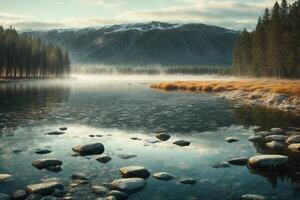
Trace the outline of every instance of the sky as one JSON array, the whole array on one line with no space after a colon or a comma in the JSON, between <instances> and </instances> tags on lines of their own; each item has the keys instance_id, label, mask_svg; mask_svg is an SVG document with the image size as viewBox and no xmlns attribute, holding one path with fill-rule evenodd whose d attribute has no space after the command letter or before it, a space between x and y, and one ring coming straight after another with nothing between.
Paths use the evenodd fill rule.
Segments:
<instances>
[{"instance_id":1,"label":"sky","mask_svg":"<svg viewBox=\"0 0 300 200\"><path fill-rule=\"evenodd\" d=\"M157 21L176 23L202 23L219 26L235 30L242 30L243 28L252 29L255 27L258 17L262 15L265 8L274 6L275 0L0 0L0 25L7 27L11 25L17 29L40 29L63 28L78 28L94 26L100 26L116 24Z\"/></svg>"}]
</instances>

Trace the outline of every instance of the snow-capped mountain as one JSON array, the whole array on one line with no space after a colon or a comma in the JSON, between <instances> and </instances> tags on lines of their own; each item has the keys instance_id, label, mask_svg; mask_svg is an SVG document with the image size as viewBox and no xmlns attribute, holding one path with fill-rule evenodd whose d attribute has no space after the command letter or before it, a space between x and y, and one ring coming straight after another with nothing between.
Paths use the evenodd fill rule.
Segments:
<instances>
[{"instance_id":1,"label":"snow-capped mountain","mask_svg":"<svg viewBox=\"0 0 300 200\"><path fill-rule=\"evenodd\" d=\"M101 63L107 64L136 65L154 64L173 65L231 65L231 54L234 41L237 34L235 31L230 30L219 27L200 24L175 24L160 22L145 23L125 24L86 28L82 29L64 29L45 31L35 31L24 33L27 34L38 36L47 41L59 44L70 52L72 60L76 62Z\"/></svg>"}]
</instances>

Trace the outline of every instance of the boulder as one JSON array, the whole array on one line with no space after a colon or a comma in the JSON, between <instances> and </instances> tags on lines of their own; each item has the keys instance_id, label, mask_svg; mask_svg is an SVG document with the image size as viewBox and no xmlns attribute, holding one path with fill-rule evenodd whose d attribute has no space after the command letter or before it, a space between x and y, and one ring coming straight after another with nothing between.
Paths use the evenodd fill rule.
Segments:
<instances>
[{"instance_id":1,"label":"boulder","mask_svg":"<svg viewBox=\"0 0 300 200\"><path fill-rule=\"evenodd\" d=\"M122 167L120 170L120 172L123 178L141 178L146 179L150 176L150 172L145 168L141 166L129 166L127 167Z\"/></svg>"},{"instance_id":2,"label":"boulder","mask_svg":"<svg viewBox=\"0 0 300 200\"><path fill-rule=\"evenodd\" d=\"M13 195L13 199L25 199L27 196L27 192L23 190L17 190Z\"/></svg>"},{"instance_id":3,"label":"boulder","mask_svg":"<svg viewBox=\"0 0 300 200\"><path fill-rule=\"evenodd\" d=\"M282 150L285 146L286 145L282 142L278 141L271 141L273 142L269 142L265 144L265 145L271 149L276 150Z\"/></svg>"},{"instance_id":4,"label":"boulder","mask_svg":"<svg viewBox=\"0 0 300 200\"><path fill-rule=\"evenodd\" d=\"M248 162L248 163L251 168L258 169L277 169L286 167L287 164L289 159L287 156L279 155L260 155L252 157L251 157Z\"/></svg>"},{"instance_id":5,"label":"boulder","mask_svg":"<svg viewBox=\"0 0 300 200\"><path fill-rule=\"evenodd\" d=\"M104 151L104 145L101 143L96 143L92 144L89 144L81 146L77 146L73 148L73 151L77 153L82 156L94 155L98 155L103 153Z\"/></svg>"},{"instance_id":6,"label":"boulder","mask_svg":"<svg viewBox=\"0 0 300 200\"><path fill-rule=\"evenodd\" d=\"M253 142L258 142L264 140L264 137L260 135L253 135L255 136L250 136L248 139L248 141Z\"/></svg>"},{"instance_id":7,"label":"boulder","mask_svg":"<svg viewBox=\"0 0 300 200\"><path fill-rule=\"evenodd\" d=\"M162 141L166 141L170 139L171 136L169 134L163 133L158 133L160 134L156 134L156 138L157 138Z\"/></svg>"},{"instance_id":8,"label":"boulder","mask_svg":"<svg viewBox=\"0 0 300 200\"><path fill-rule=\"evenodd\" d=\"M116 190L120 190L125 192L127 193L131 193L135 192L144 188L146 184L146 181L144 179L138 178L127 178L123 179L119 179L115 180L111 183L111 188Z\"/></svg>"},{"instance_id":9,"label":"boulder","mask_svg":"<svg viewBox=\"0 0 300 200\"><path fill-rule=\"evenodd\" d=\"M154 173L153 176L155 178L159 180L169 181L170 180L174 179L174 176L172 174L165 172L156 172L158 173Z\"/></svg>"},{"instance_id":10,"label":"boulder","mask_svg":"<svg viewBox=\"0 0 300 200\"><path fill-rule=\"evenodd\" d=\"M294 135L290 137L286 140L286 143L291 144L296 143L300 143L300 135Z\"/></svg>"},{"instance_id":11,"label":"boulder","mask_svg":"<svg viewBox=\"0 0 300 200\"><path fill-rule=\"evenodd\" d=\"M289 138L287 136L283 135L270 135L265 137L266 141L270 142L271 141L279 141L283 142L287 140Z\"/></svg>"},{"instance_id":12,"label":"boulder","mask_svg":"<svg viewBox=\"0 0 300 200\"><path fill-rule=\"evenodd\" d=\"M298 153L300 152L300 143L293 143L295 144L290 144L288 147L289 150L293 152Z\"/></svg>"},{"instance_id":13,"label":"boulder","mask_svg":"<svg viewBox=\"0 0 300 200\"><path fill-rule=\"evenodd\" d=\"M106 163L112 160L113 159L109 156L101 156L96 159L97 161L102 163Z\"/></svg>"},{"instance_id":14,"label":"boulder","mask_svg":"<svg viewBox=\"0 0 300 200\"><path fill-rule=\"evenodd\" d=\"M238 138L232 137L228 137L224 139L229 143L237 142L240 140Z\"/></svg>"},{"instance_id":15,"label":"boulder","mask_svg":"<svg viewBox=\"0 0 300 200\"><path fill-rule=\"evenodd\" d=\"M32 165L38 169L44 169L46 168L51 169L51 167L61 166L63 163L62 161L52 158L45 158L41 159L33 160Z\"/></svg>"},{"instance_id":16,"label":"boulder","mask_svg":"<svg viewBox=\"0 0 300 200\"><path fill-rule=\"evenodd\" d=\"M123 200L129 198L129 194L128 196L126 193L116 190L111 190L108 194L108 196L113 196L118 200Z\"/></svg>"},{"instance_id":17,"label":"boulder","mask_svg":"<svg viewBox=\"0 0 300 200\"><path fill-rule=\"evenodd\" d=\"M179 146L189 146L190 144L190 142L188 141L183 140L179 140L172 143Z\"/></svg>"},{"instance_id":18,"label":"boulder","mask_svg":"<svg viewBox=\"0 0 300 200\"><path fill-rule=\"evenodd\" d=\"M271 128L270 132L273 134L284 134L284 131L280 128Z\"/></svg>"},{"instance_id":19,"label":"boulder","mask_svg":"<svg viewBox=\"0 0 300 200\"><path fill-rule=\"evenodd\" d=\"M41 183L29 185L26 188L27 193L31 194L31 193L43 195L49 195L55 192L56 188L57 189L63 190L64 189L64 185L58 182L44 182L46 183Z\"/></svg>"},{"instance_id":20,"label":"boulder","mask_svg":"<svg viewBox=\"0 0 300 200\"><path fill-rule=\"evenodd\" d=\"M194 185L198 182L194 179L192 178L184 178L180 180L180 183L190 185Z\"/></svg>"},{"instance_id":21,"label":"boulder","mask_svg":"<svg viewBox=\"0 0 300 200\"><path fill-rule=\"evenodd\" d=\"M234 158L227 161L229 164L233 165L237 165L242 166L247 164L248 162L248 158L246 157L241 157L239 158Z\"/></svg>"},{"instance_id":22,"label":"boulder","mask_svg":"<svg viewBox=\"0 0 300 200\"><path fill-rule=\"evenodd\" d=\"M268 199L264 196L255 194L246 194L241 197L243 200L266 200Z\"/></svg>"},{"instance_id":23,"label":"boulder","mask_svg":"<svg viewBox=\"0 0 300 200\"><path fill-rule=\"evenodd\" d=\"M3 182L9 181L9 180L12 176L9 174L0 174L0 183Z\"/></svg>"}]
</instances>

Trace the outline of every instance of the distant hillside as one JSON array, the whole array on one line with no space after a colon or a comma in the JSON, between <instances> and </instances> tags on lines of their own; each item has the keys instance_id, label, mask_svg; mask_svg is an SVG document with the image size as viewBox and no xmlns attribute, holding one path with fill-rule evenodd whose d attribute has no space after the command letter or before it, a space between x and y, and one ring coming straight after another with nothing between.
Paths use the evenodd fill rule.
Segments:
<instances>
[{"instance_id":1,"label":"distant hillside","mask_svg":"<svg viewBox=\"0 0 300 200\"><path fill-rule=\"evenodd\" d=\"M38 36L47 41L56 43L60 45L70 52L71 57L74 62L89 63L95 63L121 65L146 65L150 64L173 65L194 65L217 66L224 66L231 65L232 57L232 49L237 33L233 31L218 27L201 24L174 24L158 22L151 22L149 23L143 23L107 26L96 28L77 29L55 30L44 32L27 32L26 34L34 35Z\"/></svg>"}]
</instances>

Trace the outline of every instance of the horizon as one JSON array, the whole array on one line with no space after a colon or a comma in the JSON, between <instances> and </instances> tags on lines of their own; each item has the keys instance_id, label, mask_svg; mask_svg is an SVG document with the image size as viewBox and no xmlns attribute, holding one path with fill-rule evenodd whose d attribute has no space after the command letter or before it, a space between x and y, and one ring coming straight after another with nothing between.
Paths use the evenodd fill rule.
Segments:
<instances>
[{"instance_id":1,"label":"horizon","mask_svg":"<svg viewBox=\"0 0 300 200\"><path fill-rule=\"evenodd\" d=\"M12 26L19 30L25 30L27 29L38 30L82 28L95 27L101 27L110 25L123 24L146 23L154 21L183 24L191 23L204 24L222 27L232 30L241 30L245 28L252 30L255 26L257 22L257 18L262 15L265 8L272 7L276 1L272 0L265 0L261 1L257 0L248 1L240 0L224 0L226 1L214 0L207 1L201 0L172 0L168 1L160 0L155 0L150 2L133 0L127 1L109 0L66 0L68 1L57 0L53 1L49 0L40 1L36 0L29 0L25 2L20 0L5 1L0 0L0 25L7 27ZM289 3L295 2L290 0Z\"/></svg>"}]
</instances>

